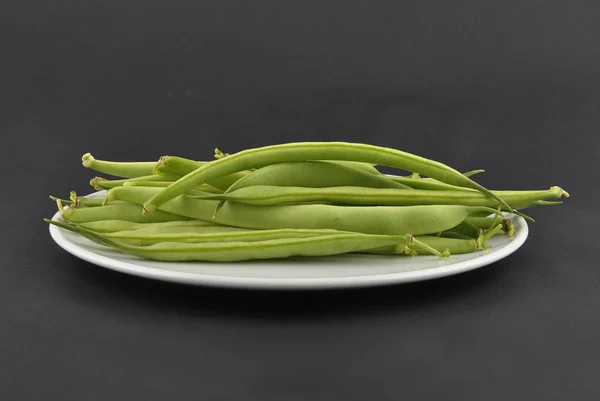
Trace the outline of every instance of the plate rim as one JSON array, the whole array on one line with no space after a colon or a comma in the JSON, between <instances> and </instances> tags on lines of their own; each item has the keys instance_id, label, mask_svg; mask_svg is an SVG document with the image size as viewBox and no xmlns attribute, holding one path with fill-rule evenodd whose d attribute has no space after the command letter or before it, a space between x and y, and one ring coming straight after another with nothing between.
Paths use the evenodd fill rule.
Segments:
<instances>
[{"instance_id":1,"label":"plate rim","mask_svg":"<svg viewBox=\"0 0 600 401\"><path fill-rule=\"evenodd\" d=\"M190 273L159 269L147 266L143 266L97 254L71 241L63 234L63 230L56 226L49 225L50 236L62 249L75 256L90 263L118 272L145 278L182 284L226 288L248 289L297 290L370 287L416 282L440 278L467 272L493 263L510 255L520 248L528 237L529 229L526 221L521 216L511 215L511 217L519 227L516 234L507 245L479 257L443 266L414 271L367 275L336 277L293 278L224 276ZM51 220L62 221L61 214L58 210Z\"/></svg>"}]
</instances>

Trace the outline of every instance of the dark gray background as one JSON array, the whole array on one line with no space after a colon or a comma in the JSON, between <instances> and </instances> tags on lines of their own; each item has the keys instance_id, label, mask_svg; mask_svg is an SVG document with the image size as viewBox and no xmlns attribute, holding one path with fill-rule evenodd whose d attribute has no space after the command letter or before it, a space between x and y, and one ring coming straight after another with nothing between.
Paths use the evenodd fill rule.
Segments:
<instances>
[{"instance_id":1,"label":"dark gray background","mask_svg":"<svg viewBox=\"0 0 600 401\"><path fill-rule=\"evenodd\" d=\"M600 341L598 228L600 97L600 4L595 1L246 1L70 1L4 2L0 14L0 128L3 160L0 252L0 398L4 400L109 400L113 399L300 400L495 399L594 400L599 398ZM215 145L230 152L253 146L301 140L347 140L397 147L444 161L461 170L487 168L478 180L491 188L541 188L559 184L573 194L565 206L531 211L538 222L531 226L530 240L515 255L482 270L432 282L367 290L304 293L266 293L195 288L148 281L116 273L82 262L55 246L41 218L56 211L47 194L65 195L71 188L85 194L91 173L80 166L79 157L88 151L108 160L153 160L166 153L208 160Z\"/></svg>"}]
</instances>

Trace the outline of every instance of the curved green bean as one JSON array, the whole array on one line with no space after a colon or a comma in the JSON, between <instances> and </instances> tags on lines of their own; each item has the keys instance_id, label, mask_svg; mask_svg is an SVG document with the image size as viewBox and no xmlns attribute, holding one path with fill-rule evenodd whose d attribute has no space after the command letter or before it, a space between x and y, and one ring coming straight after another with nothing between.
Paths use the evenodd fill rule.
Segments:
<instances>
[{"instance_id":1,"label":"curved green bean","mask_svg":"<svg viewBox=\"0 0 600 401\"><path fill-rule=\"evenodd\" d=\"M513 210L507 203L476 182L464 176L456 170L441 163L402 151L393 149L363 144L354 144L341 142L321 143L312 143L308 142L270 146L246 150L208 163L196 169L160 192L143 205L145 213L152 212L159 206L201 184L213 179L237 172L253 168L259 168L271 164L294 161L319 160L344 160L370 163L399 168L423 174L449 184L475 189L498 201L501 205L511 211Z\"/></svg>"},{"instance_id":2,"label":"curved green bean","mask_svg":"<svg viewBox=\"0 0 600 401\"><path fill-rule=\"evenodd\" d=\"M350 167L356 169L373 174L382 174L373 164L369 163L356 162L352 161L337 160L316 160L318 161L322 161L331 163L335 163L343 166ZM221 152L218 148L215 148L215 156L214 154L215 159L220 159L230 155L229 153L225 153ZM254 171L255 170L250 170L247 172Z\"/></svg>"},{"instance_id":3,"label":"curved green bean","mask_svg":"<svg viewBox=\"0 0 600 401\"><path fill-rule=\"evenodd\" d=\"M154 171L155 174L163 174L184 176L209 163L210 162L199 162L184 158L175 156L162 156L156 165ZM239 171L233 173L211 179L205 183L225 191L234 183L245 176L249 171Z\"/></svg>"}]
</instances>

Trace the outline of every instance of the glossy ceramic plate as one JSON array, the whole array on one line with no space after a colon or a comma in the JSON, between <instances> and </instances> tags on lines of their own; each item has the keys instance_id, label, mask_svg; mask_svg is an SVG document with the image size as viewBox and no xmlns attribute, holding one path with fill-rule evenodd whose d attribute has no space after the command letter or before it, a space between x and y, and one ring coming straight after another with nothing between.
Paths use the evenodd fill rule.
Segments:
<instances>
[{"instance_id":1,"label":"glossy ceramic plate","mask_svg":"<svg viewBox=\"0 0 600 401\"><path fill-rule=\"evenodd\" d=\"M75 234L51 225L50 233L55 242L66 251L86 261L115 271L152 279L186 284L236 288L259 289L316 289L362 287L406 283L444 277L465 272L485 266L504 258L516 251L525 241L528 235L528 227L524 219L513 215L516 233L513 239L503 235L495 235L489 242L491 249L463 255L453 255L447 259L440 259L435 256L419 256L415 257L351 254L336 256L305 258L293 258L273 260L224 263L202 262L163 262L151 261L124 254L92 242ZM53 220L61 220L60 214L53 215Z\"/></svg>"}]
</instances>

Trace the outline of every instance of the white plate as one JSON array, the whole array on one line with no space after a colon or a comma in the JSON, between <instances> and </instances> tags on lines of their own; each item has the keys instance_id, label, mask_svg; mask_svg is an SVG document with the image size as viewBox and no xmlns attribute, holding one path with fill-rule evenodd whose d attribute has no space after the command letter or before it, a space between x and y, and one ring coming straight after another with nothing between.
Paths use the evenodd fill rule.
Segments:
<instances>
[{"instance_id":1,"label":"white plate","mask_svg":"<svg viewBox=\"0 0 600 401\"><path fill-rule=\"evenodd\" d=\"M364 287L412 282L433 279L458 274L485 266L506 257L516 251L525 241L528 235L528 227L524 219L518 216L510 215L514 222L516 234L512 239L502 235L494 236L489 242L493 249L462 255L453 255L447 259L440 259L435 256L388 256L353 254L335 256L308 258L294 258L274 260L225 263L197 262L163 262L151 261L120 253L109 248L97 244L66 230L50 225L50 233L55 242L68 252L91 263L113 270L146 278L188 284L235 288L270 289L314 289ZM61 220L60 213L55 213L53 220Z\"/></svg>"}]
</instances>

